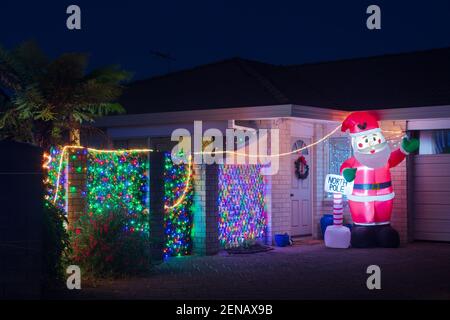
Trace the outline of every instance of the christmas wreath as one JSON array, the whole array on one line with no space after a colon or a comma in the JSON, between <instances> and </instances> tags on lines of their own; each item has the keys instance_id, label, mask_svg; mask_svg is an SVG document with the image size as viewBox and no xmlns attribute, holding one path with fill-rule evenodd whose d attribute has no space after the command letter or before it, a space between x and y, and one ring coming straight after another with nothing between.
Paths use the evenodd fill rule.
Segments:
<instances>
[{"instance_id":1,"label":"christmas wreath","mask_svg":"<svg viewBox=\"0 0 450 320\"><path fill-rule=\"evenodd\" d=\"M300 156L295 162L295 174L297 178L302 180L307 178L309 174L309 167L306 160L304 156Z\"/></svg>"}]
</instances>

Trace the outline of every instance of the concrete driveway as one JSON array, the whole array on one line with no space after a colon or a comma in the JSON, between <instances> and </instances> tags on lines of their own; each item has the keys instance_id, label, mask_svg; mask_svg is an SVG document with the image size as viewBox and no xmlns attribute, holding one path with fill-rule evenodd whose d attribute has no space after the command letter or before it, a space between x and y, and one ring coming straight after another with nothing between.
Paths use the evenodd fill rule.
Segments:
<instances>
[{"instance_id":1,"label":"concrete driveway","mask_svg":"<svg viewBox=\"0 0 450 320\"><path fill-rule=\"evenodd\" d=\"M50 298L77 299L238 299L450 299L450 244L442 243L412 243L398 249L327 249L322 244L294 246L257 254L237 255L220 254L216 256L200 257L195 256L174 258L154 268L149 275L144 277L113 280L102 280L95 287L88 287L82 283L82 289L78 292L66 290L57 293ZM376 264L381 268L381 290L368 290L366 286L367 277L366 270L368 266Z\"/></svg>"}]
</instances>

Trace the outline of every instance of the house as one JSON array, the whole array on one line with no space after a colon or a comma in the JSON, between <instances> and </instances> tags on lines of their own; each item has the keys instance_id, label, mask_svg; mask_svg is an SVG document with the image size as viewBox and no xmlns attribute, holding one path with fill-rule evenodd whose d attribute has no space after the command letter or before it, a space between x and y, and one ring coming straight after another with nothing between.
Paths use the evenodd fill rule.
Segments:
<instances>
[{"instance_id":1,"label":"house","mask_svg":"<svg viewBox=\"0 0 450 320\"><path fill-rule=\"evenodd\" d=\"M449 152L450 114L450 48L310 64L281 66L237 58L230 59L131 83L120 100L129 113L125 115L109 116L98 120L97 126L104 128L117 148L147 147L168 150L173 146L170 137L174 129L184 128L192 132L194 120L203 120L203 129L216 128L225 132L226 128L266 129L279 129L279 153L286 153L320 140L338 127L349 112L357 110L372 110L379 117L382 130L393 147L397 147L404 134L421 138L420 154L410 156L392 171L395 198L392 224L399 232L403 243L415 240L450 241L450 156ZM323 189L325 174L338 172L339 165L352 154L349 136L339 130L325 140L301 152L309 166L309 176L302 180L296 179L294 163L300 154L280 157L278 174L266 177L265 203L267 210L267 226L266 241L273 244L274 234L287 233L293 236L308 236L321 239L320 220L323 215L332 212L332 199ZM203 178L209 169L197 167L196 184L197 201L203 201L202 211L194 216L194 224L200 229L198 247L207 253L215 250L214 240L217 227L216 198L208 200L208 183L217 184L217 180ZM352 223L346 205L344 217L347 223Z\"/></svg>"}]
</instances>

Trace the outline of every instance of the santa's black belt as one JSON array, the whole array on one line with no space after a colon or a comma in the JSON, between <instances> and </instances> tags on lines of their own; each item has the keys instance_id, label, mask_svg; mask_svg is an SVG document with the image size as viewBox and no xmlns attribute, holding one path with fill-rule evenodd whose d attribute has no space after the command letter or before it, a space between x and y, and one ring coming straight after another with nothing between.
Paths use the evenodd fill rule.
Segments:
<instances>
[{"instance_id":1,"label":"santa's black belt","mask_svg":"<svg viewBox=\"0 0 450 320\"><path fill-rule=\"evenodd\" d=\"M364 190L377 190L387 188L392 186L392 185L391 181L387 182L372 184L354 184L353 189Z\"/></svg>"}]
</instances>

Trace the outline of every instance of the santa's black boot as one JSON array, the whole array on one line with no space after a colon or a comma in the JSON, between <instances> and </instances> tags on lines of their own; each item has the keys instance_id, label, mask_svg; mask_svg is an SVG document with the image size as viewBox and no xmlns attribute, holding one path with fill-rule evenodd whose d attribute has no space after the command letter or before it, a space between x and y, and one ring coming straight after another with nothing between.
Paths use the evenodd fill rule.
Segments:
<instances>
[{"instance_id":1,"label":"santa's black boot","mask_svg":"<svg viewBox=\"0 0 450 320\"><path fill-rule=\"evenodd\" d=\"M376 235L377 245L380 247L391 248L395 248L399 247L400 243L399 233L389 224L385 225L381 225L376 227Z\"/></svg>"},{"instance_id":2,"label":"santa's black boot","mask_svg":"<svg viewBox=\"0 0 450 320\"><path fill-rule=\"evenodd\" d=\"M351 232L351 243L352 247L357 248L369 248L374 247L377 245L375 228L373 226L369 226L353 225Z\"/></svg>"}]
</instances>

